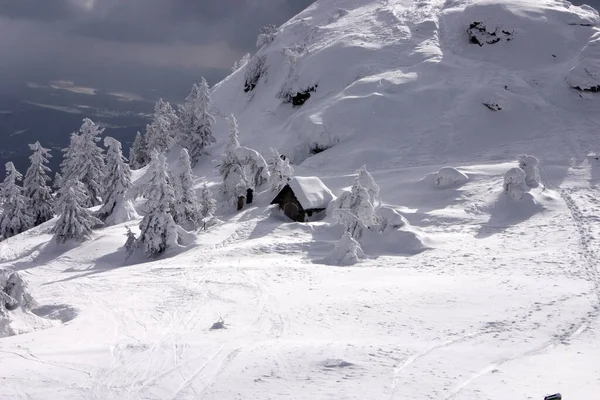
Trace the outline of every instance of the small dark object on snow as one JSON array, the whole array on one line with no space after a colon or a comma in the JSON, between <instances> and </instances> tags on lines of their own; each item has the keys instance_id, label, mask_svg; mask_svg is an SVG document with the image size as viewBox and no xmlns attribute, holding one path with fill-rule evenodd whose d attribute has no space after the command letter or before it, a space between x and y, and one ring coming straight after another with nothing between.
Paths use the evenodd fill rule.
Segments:
<instances>
[{"instance_id":1,"label":"small dark object on snow","mask_svg":"<svg viewBox=\"0 0 600 400\"><path fill-rule=\"evenodd\" d=\"M311 94L309 93L315 92L317 87L318 87L318 84L313 85L315 86L310 87L303 91L299 92L297 92L295 96L291 96L290 100L291 100L292 104L294 107L303 105L311 96Z\"/></svg>"},{"instance_id":2,"label":"small dark object on snow","mask_svg":"<svg viewBox=\"0 0 600 400\"><path fill-rule=\"evenodd\" d=\"M498 111L503 109L498 105L499 104L494 103L481 103L484 105L489 109L493 111Z\"/></svg>"},{"instance_id":3,"label":"small dark object on snow","mask_svg":"<svg viewBox=\"0 0 600 400\"><path fill-rule=\"evenodd\" d=\"M345 368L354 366L354 364L344 360L338 359L334 359L336 360L328 360L322 365L326 368Z\"/></svg>"},{"instance_id":4,"label":"small dark object on snow","mask_svg":"<svg viewBox=\"0 0 600 400\"><path fill-rule=\"evenodd\" d=\"M554 54L552 54L552 57L556 58L557 56Z\"/></svg>"},{"instance_id":5,"label":"small dark object on snow","mask_svg":"<svg viewBox=\"0 0 600 400\"><path fill-rule=\"evenodd\" d=\"M247 188L246 203L247 204L251 204L253 201L253 189L249 188L248 190Z\"/></svg>"},{"instance_id":6,"label":"small dark object on snow","mask_svg":"<svg viewBox=\"0 0 600 400\"><path fill-rule=\"evenodd\" d=\"M226 327L223 320L221 318L219 321L214 323L211 327L210 330L215 330L226 329Z\"/></svg>"},{"instance_id":7,"label":"small dark object on snow","mask_svg":"<svg viewBox=\"0 0 600 400\"><path fill-rule=\"evenodd\" d=\"M562 395L560 393L556 393L556 394L546 396L545 398L544 396L544 400L562 400Z\"/></svg>"},{"instance_id":8,"label":"small dark object on snow","mask_svg":"<svg viewBox=\"0 0 600 400\"><path fill-rule=\"evenodd\" d=\"M243 206L245 201L245 197L243 196L239 196L238 199L237 205L237 209L238 211L243 209Z\"/></svg>"}]
</instances>

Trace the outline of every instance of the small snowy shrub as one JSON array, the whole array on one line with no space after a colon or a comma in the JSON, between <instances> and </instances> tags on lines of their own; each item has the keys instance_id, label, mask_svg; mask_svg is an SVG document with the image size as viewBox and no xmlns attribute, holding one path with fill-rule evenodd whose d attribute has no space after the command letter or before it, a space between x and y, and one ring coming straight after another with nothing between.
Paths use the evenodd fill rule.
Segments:
<instances>
[{"instance_id":1,"label":"small snowy shrub","mask_svg":"<svg viewBox=\"0 0 600 400\"><path fill-rule=\"evenodd\" d=\"M468 181L468 177L463 173L454 168L450 167L444 167L436 173L434 181L434 185L439 188L445 188L459 186L464 184Z\"/></svg>"},{"instance_id":2,"label":"small snowy shrub","mask_svg":"<svg viewBox=\"0 0 600 400\"><path fill-rule=\"evenodd\" d=\"M253 91L261 77L265 74L266 70L266 56L256 56L256 55L250 59L246 66L244 88L244 92L248 92Z\"/></svg>"},{"instance_id":3,"label":"small snowy shrub","mask_svg":"<svg viewBox=\"0 0 600 400\"><path fill-rule=\"evenodd\" d=\"M341 239L336 244L332 253L328 256L326 260L329 264L342 266L353 265L360 261L361 258L364 258L364 253L359 243L352 236L351 232L345 232Z\"/></svg>"},{"instance_id":4,"label":"small snowy shrub","mask_svg":"<svg viewBox=\"0 0 600 400\"><path fill-rule=\"evenodd\" d=\"M259 34L257 38L256 47L260 48L271 43L275 40L277 33L277 27L274 25L267 25L260 29Z\"/></svg>"},{"instance_id":5,"label":"small snowy shrub","mask_svg":"<svg viewBox=\"0 0 600 400\"><path fill-rule=\"evenodd\" d=\"M505 173L504 180L504 192L512 198L518 200L522 198L525 193L529 191L529 188L526 183L526 173L520 168L511 168Z\"/></svg>"},{"instance_id":6,"label":"small snowy shrub","mask_svg":"<svg viewBox=\"0 0 600 400\"><path fill-rule=\"evenodd\" d=\"M519 167L525 172L526 176L525 181L527 185L531 188L536 188L540 185L539 164L539 160L535 156L527 155L520 155L516 157L519 162Z\"/></svg>"},{"instance_id":7,"label":"small snowy shrub","mask_svg":"<svg viewBox=\"0 0 600 400\"><path fill-rule=\"evenodd\" d=\"M248 53L246 53L240 60L235 62L233 66L231 71L232 73L243 67L247 64L251 57L252 56Z\"/></svg>"}]
</instances>

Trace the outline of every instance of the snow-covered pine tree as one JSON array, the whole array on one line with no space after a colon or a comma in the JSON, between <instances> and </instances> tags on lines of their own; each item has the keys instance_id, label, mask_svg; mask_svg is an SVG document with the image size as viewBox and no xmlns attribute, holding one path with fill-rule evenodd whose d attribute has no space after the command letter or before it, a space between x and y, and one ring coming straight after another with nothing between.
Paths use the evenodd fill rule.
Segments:
<instances>
[{"instance_id":1,"label":"snow-covered pine tree","mask_svg":"<svg viewBox=\"0 0 600 400\"><path fill-rule=\"evenodd\" d=\"M56 172L53 179L52 188L55 193L59 191L62 185L63 181L62 175L58 172Z\"/></svg>"},{"instance_id":2,"label":"snow-covered pine tree","mask_svg":"<svg viewBox=\"0 0 600 400\"><path fill-rule=\"evenodd\" d=\"M201 217L206 220L211 218L214 214L216 209L216 202L212 195L212 194L206 183L204 183L200 195L199 204Z\"/></svg>"},{"instance_id":3,"label":"snow-covered pine tree","mask_svg":"<svg viewBox=\"0 0 600 400\"><path fill-rule=\"evenodd\" d=\"M29 212L29 208L27 199L23 194L23 189L16 183L22 180L22 176L16 169L11 161L6 164L6 177L0 188L0 194L4 210L0 220L0 240L6 239L27 230L33 226L33 221Z\"/></svg>"},{"instance_id":4,"label":"snow-covered pine tree","mask_svg":"<svg viewBox=\"0 0 600 400\"><path fill-rule=\"evenodd\" d=\"M367 170L366 165L362 165L357 172L358 176L358 180L362 187L366 189L369 195L372 205L376 206L380 204L381 200L379 196L380 188L377 184L372 176Z\"/></svg>"},{"instance_id":5,"label":"snow-covered pine tree","mask_svg":"<svg viewBox=\"0 0 600 400\"><path fill-rule=\"evenodd\" d=\"M136 170L145 167L149 161L149 157L147 147L146 135L142 135L139 131L137 133L132 146L129 151L129 162L130 168Z\"/></svg>"},{"instance_id":6,"label":"snow-covered pine tree","mask_svg":"<svg viewBox=\"0 0 600 400\"><path fill-rule=\"evenodd\" d=\"M198 197L194 189L194 178L192 171L189 153L184 147L180 152L180 156L177 163L177 169L179 173L175 182L175 191L176 195L175 204L175 209L173 214L178 217L173 219L180 225L186 227L193 227L193 229L198 229L202 217Z\"/></svg>"},{"instance_id":7,"label":"snow-covered pine tree","mask_svg":"<svg viewBox=\"0 0 600 400\"><path fill-rule=\"evenodd\" d=\"M352 235L356 240L361 238L364 226L368 228L379 223L379 218L376 212L376 208L371 201L369 194L366 189L362 186L357 176L350 192L345 192L336 199L335 206L335 210L345 212L334 212L334 218L348 230L352 230ZM357 221L353 221L355 217Z\"/></svg>"},{"instance_id":8,"label":"snow-covered pine tree","mask_svg":"<svg viewBox=\"0 0 600 400\"><path fill-rule=\"evenodd\" d=\"M166 157L153 150L152 157L152 161L148 172L150 176L145 189L147 200L146 204L148 211L144 217L140 224L140 235L137 239L135 245L138 249L142 249L147 256L153 258L164 252L168 247L177 245L178 237L178 227L172 217L170 208L175 200L174 190L169 181Z\"/></svg>"},{"instance_id":9,"label":"snow-covered pine tree","mask_svg":"<svg viewBox=\"0 0 600 400\"><path fill-rule=\"evenodd\" d=\"M236 204L239 197L246 195L246 191L248 187L248 182L243 165L238 157L237 151L240 146L238 137L239 131L237 121L233 114L227 118L230 128L230 133L228 142L219 167L219 172L221 176L221 191L224 200L232 204Z\"/></svg>"},{"instance_id":10,"label":"snow-covered pine tree","mask_svg":"<svg viewBox=\"0 0 600 400\"><path fill-rule=\"evenodd\" d=\"M272 155L271 159L269 160L268 167L270 179L271 188L272 192L277 193L286 185L289 180L293 175L293 168L291 167L287 158L284 159L276 149L271 149Z\"/></svg>"},{"instance_id":11,"label":"snow-covered pine tree","mask_svg":"<svg viewBox=\"0 0 600 400\"><path fill-rule=\"evenodd\" d=\"M153 149L160 153L164 153L169 149L178 133L180 123L179 118L169 103L159 99L155 106L152 124L147 125L146 132L146 137L147 143L146 150L149 154Z\"/></svg>"},{"instance_id":12,"label":"snow-covered pine tree","mask_svg":"<svg viewBox=\"0 0 600 400\"><path fill-rule=\"evenodd\" d=\"M537 188L540 184L541 179L539 172L539 160L534 156L522 154L517 156L517 160L519 161L519 167L525 172L526 176L525 181L528 187L533 188Z\"/></svg>"},{"instance_id":13,"label":"snow-covered pine tree","mask_svg":"<svg viewBox=\"0 0 600 400\"><path fill-rule=\"evenodd\" d=\"M31 164L25 175L24 182L24 194L28 201L29 212L32 218L34 226L39 225L49 220L53 217L53 198L51 194L51 190L47 183L50 179L48 175L50 169L47 165L51 157L49 149L43 148L39 142L28 145L33 152L30 158Z\"/></svg>"},{"instance_id":14,"label":"snow-covered pine tree","mask_svg":"<svg viewBox=\"0 0 600 400\"><path fill-rule=\"evenodd\" d=\"M107 149L106 164L107 171L104 186L105 190L103 197L105 202L98 212L98 217L108 225L111 225L124 222L136 217L137 215L131 201L125 199L127 190L132 187L131 174L131 170L122 153L122 147L119 141L111 137L105 137L104 144Z\"/></svg>"},{"instance_id":15,"label":"snow-covered pine tree","mask_svg":"<svg viewBox=\"0 0 600 400\"><path fill-rule=\"evenodd\" d=\"M215 122L215 118L211 115L210 110L212 102L210 96L210 89L206 79L202 78L200 84L194 84L191 92L185 100L185 104L181 107L180 112L182 121L183 133L180 143L183 147L187 148L190 156L192 166L195 166L199 159L205 152L208 147L217 141L212 132L212 126Z\"/></svg>"},{"instance_id":16,"label":"snow-covered pine tree","mask_svg":"<svg viewBox=\"0 0 600 400\"><path fill-rule=\"evenodd\" d=\"M75 179L65 180L57 199L56 208L57 212L60 216L52 231L54 235L53 239L58 243L64 243L72 240L79 242L83 242L91 237L93 227L102 225L102 222L92 215L92 214L85 206L87 199L87 195L85 187L81 182Z\"/></svg>"},{"instance_id":17,"label":"snow-covered pine tree","mask_svg":"<svg viewBox=\"0 0 600 400\"><path fill-rule=\"evenodd\" d=\"M70 146L62 151L66 154L61 165L62 169L62 176L65 181L70 180L76 180L82 182L87 198L84 204L87 207L101 204L101 198L103 191L102 185L104 180L104 172L105 166L103 150L97 144L104 129L95 124L92 120L85 118L78 134L72 134L71 139Z\"/></svg>"}]
</instances>

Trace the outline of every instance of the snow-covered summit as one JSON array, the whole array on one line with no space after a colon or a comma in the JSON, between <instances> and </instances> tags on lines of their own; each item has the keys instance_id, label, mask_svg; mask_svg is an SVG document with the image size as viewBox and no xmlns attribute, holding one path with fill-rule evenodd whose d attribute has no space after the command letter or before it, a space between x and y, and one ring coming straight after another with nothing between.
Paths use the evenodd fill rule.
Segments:
<instances>
[{"instance_id":1,"label":"snow-covered summit","mask_svg":"<svg viewBox=\"0 0 600 400\"><path fill-rule=\"evenodd\" d=\"M244 132L241 141L262 152L276 146L294 162L314 167L327 166L347 170L367 163L373 168L421 163L434 154L444 161L482 159L505 159L521 152L535 152L540 146L557 145L572 127L594 125L590 118L600 105L600 95L583 89L600 84L597 68L598 13L589 6L573 6L569 2L556 0L408 1L319 0L268 38L248 63L216 86L213 91L214 106L223 115L235 113ZM217 140L223 144L226 136L224 124L218 124Z\"/></svg>"}]
</instances>

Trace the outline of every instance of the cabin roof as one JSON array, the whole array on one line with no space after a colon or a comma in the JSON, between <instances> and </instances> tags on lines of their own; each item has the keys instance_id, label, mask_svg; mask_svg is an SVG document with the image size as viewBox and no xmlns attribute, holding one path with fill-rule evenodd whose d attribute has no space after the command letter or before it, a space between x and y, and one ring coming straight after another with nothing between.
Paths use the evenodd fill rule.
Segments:
<instances>
[{"instance_id":1,"label":"cabin roof","mask_svg":"<svg viewBox=\"0 0 600 400\"><path fill-rule=\"evenodd\" d=\"M304 210L319 209L325 209L334 197L332 193L318 177L292 177L286 186L290 188L298 201ZM272 204L277 202L277 198L281 192L285 190L285 186L278 194L273 201Z\"/></svg>"}]
</instances>

